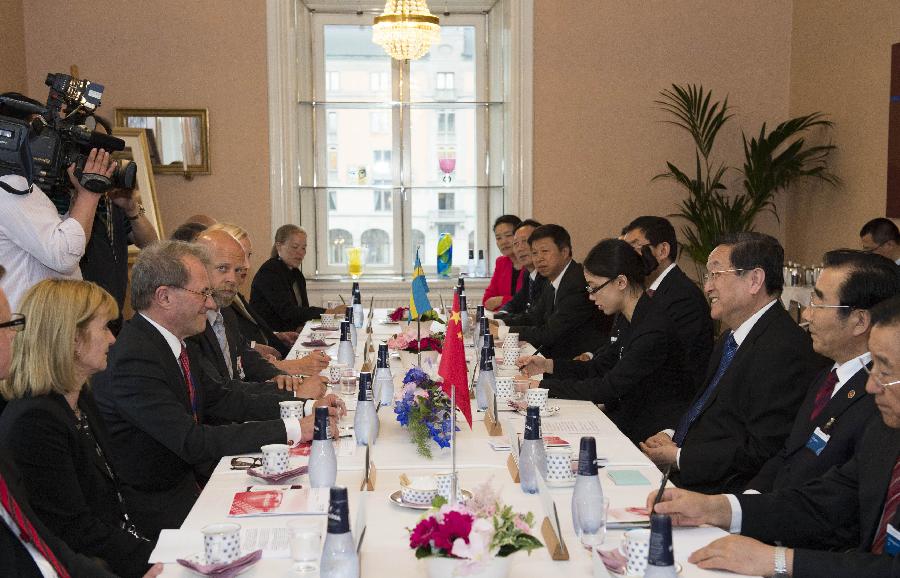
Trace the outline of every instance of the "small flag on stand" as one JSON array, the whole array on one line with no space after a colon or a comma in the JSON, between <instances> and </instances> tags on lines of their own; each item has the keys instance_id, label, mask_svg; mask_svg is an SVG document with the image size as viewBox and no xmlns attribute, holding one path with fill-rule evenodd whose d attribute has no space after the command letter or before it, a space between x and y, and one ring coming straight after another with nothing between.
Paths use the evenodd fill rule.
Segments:
<instances>
[{"instance_id":1,"label":"small flag on stand","mask_svg":"<svg viewBox=\"0 0 900 578\"><path fill-rule=\"evenodd\" d=\"M411 288L410 306L409 311L410 320L418 319L420 315L433 310L427 295L429 291L417 248Z\"/></svg>"},{"instance_id":2,"label":"small flag on stand","mask_svg":"<svg viewBox=\"0 0 900 578\"><path fill-rule=\"evenodd\" d=\"M443 378L442 389L451 398L451 391L455 390L457 407L461 410L471 428L472 424L471 407L468 384L467 370L461 325L461 317L458 293L454 292L452 312L448 320L446 335L443 347L438 373Z\"/></svg>"}]
</instances>

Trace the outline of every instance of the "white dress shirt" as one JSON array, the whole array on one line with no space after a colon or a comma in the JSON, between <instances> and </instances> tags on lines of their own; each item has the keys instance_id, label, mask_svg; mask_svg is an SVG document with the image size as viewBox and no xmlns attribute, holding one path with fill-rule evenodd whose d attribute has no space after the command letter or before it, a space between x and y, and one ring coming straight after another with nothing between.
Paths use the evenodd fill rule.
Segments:
<instances>
[{"instance_id":1,"label":"white dress shirt","mask_svg":"<svg viewBox=\"0 0 900 578\"><path fill-rule=\"evenodd\" d=\"M58 578L58 574L50 563L37 549L31 541L22 540L21 535L21 530L5 508L0 507L0 517L4 521L11 531L19 540L31 556L41 574L45 578Z\"/></svg>"},{"instance_id":2,"label":"white dress shirt","mask_svg":"<svg viewBox=\"0 0 900 578\"><path fill-rule=\"evenodd\" d=\"M648 289L654 291L656 291L663 280L668 273L675 268L676 264L672 263L665 269L663 271L653 282Z\"/></svg>"},{"instance_id":3,"label":"white dress shirt","mask_svg":"<svg viewBox=\"0 0 900 578\"><path fill-rule=\"evenodd\" d=\"M0 262L7 272L0 284L7 296L12 310L16 311L21 299L29 288L45 278L81 278L79 264L84 253L87 240L81 224L73 218L60 217L53 203L38 186L34 184L32 192L22 195L13 194L0 189ZM18 190L27 190L27 181L19 175L8 175L0 177L3 182Z\"/></svg>"}]
</instances>

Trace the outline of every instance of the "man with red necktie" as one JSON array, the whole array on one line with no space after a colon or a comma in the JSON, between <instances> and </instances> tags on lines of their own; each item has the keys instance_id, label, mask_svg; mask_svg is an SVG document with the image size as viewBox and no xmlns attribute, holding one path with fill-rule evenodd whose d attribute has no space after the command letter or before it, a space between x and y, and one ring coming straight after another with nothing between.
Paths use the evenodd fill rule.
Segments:
<instances>
[{"instance_id":1,"label":"man with red necktie","mask_svg":"<svg viewBox=\"0 0 900 578\"><path fill-rule=\"evenodd\" d=\"M895 295L872 308L869 347L872 357L872 366L866 387L882 417L869 425L854 456L845 464L802 486L760 495L704 495L677 489L667 489L654 511L671 515L675 525L688 526L711 524L741 535L722 538L693 553L688 561L703 568L728 570L742 574L803 578L900 578L900 512L897 507L900 502L900 295ZM857 543L844 544L851 551L837 552L822 551L820 539L845 526L858 526ZM767 545L776 542L782 546Z\"/></svg>"}]
</instances>

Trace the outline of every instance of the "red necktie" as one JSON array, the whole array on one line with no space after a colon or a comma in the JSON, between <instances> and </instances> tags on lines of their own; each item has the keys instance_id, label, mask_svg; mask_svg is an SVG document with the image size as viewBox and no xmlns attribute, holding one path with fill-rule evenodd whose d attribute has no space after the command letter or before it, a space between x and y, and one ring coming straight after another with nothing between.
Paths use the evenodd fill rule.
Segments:
<instances>
[{"instance_id":1,"label":"red necktie","mask_svg":"<svg viewBox=\"0 0 900 578\"><path fill-rule=\"evenodd\" d=\"M20 529L21 533L20 537L23 542L31 542L44 558L49 562L60 578L69 578L70 575L66 569L56 557L49 547L41 538L32 524L25 516L20 507L10 492L6 482L2 475L0 475L0 503L10 515Z\"/></svg>"},{"instance_id":2,"label":"red necktie","mask_svg":"<svg viewBox=\"0 0 900 578\"><path fill-rule=\"evenodd\" d=\"M890 484L887 491L885 503L880 521L871 550L873 554L882 554L886 540L887 526L893 517L900 502L900 456L893 467Z\"/></svg>"},{"instance_id":3,"label":"red necktie","mask_svg":"<svg viewBox=\"0 0 900 578\"><path fill-rule=\"evenodd\" d=\"M816 395L814 402L814 406L810 416L810 422L814 421L831 399L834 388L838 381L836 370L832 369L830 373L826 377L824 381Z\"/></svg>"},{"instance_id":4,"label":"red necktie","mask_svg":"<svg viewBox=\"0 0 900 578\"><path fill-rule=\"evenodd\" d=\"M198 417L196 391L194 386L190 369L189 359L187 354L186 347L183 345L178 359L185 378L185 380L188 390L192 413L195 423L198 423Z\"/></svg>"}]
</instances>

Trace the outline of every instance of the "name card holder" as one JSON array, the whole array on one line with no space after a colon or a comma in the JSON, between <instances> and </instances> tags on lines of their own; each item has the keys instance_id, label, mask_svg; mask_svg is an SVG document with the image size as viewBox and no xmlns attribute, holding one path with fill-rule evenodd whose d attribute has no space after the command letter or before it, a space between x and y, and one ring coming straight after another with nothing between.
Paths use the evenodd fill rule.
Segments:
<instances>
[{"instance_id":1,"label":"name card holder","mask_svg":"<svg viewBox=\"0 0 900 578\"><path fill-rule=\"evenodd\" d=\"M541 531L544 542L551 556L554 561L564 561L569 560L569 553L566 545L562 537L557 507L542 476L538 475L538 491L545 512L545 516L541 526Z\"/></svg>"},{"instance_id":2,"label":"name card holder","mask_svg":"<svg viewBox=\"0 0 900 578\"><path fill-rule=\"evenodd\" d=\"M518 464L520 445L519 438L512 424L508 423L509 427L507 433L510 445L510 454L507 460L507 467L512 479L516 483L520 483L520 478Z\"/></svg>"},{"instance_id":3,"label":"name card holder","mask_svg":"<svg viewBox=\"0 0 900 578\"><path fill-rule=\"evenodd\" d=\"M484 417L484 424L488 435L493 437L502 436L503 432L501 424L499 423L496 394L494 392L489 400L489 407L488 407Z\"/></svg>"},{"instance_id":4,"label":"name card holder","mask_svg":"<svg viewBox=\"0 0 900 578\"><path fill-rule=\"evenodd\" d=\"M360 492L369 491L374 491L375 487L377 472L374 462L371 459L370 443L366 445L365 460L365 465L364 476L360 486Z\"/></svg>"}]
</instances>

